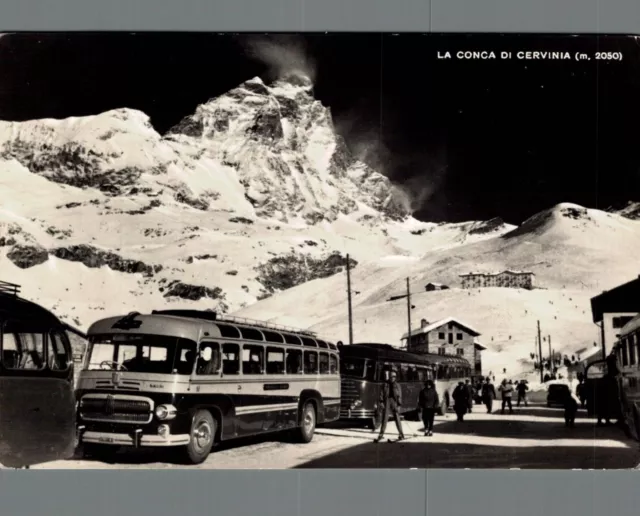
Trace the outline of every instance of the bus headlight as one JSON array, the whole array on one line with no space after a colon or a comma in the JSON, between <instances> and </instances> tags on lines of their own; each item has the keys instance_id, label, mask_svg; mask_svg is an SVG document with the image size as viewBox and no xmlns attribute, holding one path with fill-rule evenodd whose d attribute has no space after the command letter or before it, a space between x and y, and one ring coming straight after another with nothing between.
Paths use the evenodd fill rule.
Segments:
<instances>
[{"instance_id":1,"label":"bus headlight","mask_svg":"<svg viewBox=\"0 0 640 516\"><path fill-rule=\"evenodd\" d=\"M163 420L170 420L176 418L177 409L172 405L166 404L168 405L159 405L155 410L155 414L158 419Z\"/></svg>"}]
</instances>

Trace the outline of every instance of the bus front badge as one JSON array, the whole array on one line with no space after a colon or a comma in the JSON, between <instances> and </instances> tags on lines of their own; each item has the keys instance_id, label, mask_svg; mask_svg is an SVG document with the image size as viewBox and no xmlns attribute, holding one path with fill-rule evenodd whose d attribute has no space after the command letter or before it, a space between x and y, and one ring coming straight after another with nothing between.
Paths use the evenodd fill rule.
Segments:
<instances>
[{"instance_id":1,"label":"bus front badge","mask_svg":"<svg viewBox=\"0 0 640 516\"><path fill-rule=\"evenodd\" d=\"M114 386L114 387L118 387L120 384L120 376L119 372L115 372L113 373L112 374L112 382Z\"/></svg>"}]
</instances>

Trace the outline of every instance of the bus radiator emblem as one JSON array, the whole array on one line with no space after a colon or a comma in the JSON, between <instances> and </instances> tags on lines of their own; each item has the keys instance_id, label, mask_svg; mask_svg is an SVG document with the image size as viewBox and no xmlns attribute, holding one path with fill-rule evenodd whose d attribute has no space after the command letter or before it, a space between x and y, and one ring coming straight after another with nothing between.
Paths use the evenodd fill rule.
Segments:
<instances>
[{"instance_id":1,"label":"bus radiator emblem","mask_svg":"<svg viewBox=\"0 0 640 516\"><path fill-rule=\"evenodd\" d=\"M120 384L120 375L118 372L114 372L112 375L112 382L114 386L114 387L118 387Z\"/></svg>"}]
</instances>

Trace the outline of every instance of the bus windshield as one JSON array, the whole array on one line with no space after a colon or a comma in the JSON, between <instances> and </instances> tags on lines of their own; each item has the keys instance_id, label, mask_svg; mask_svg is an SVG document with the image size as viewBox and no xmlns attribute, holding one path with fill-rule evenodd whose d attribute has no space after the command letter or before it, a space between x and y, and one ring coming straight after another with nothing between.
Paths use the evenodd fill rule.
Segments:
<instances>
[{"instance_id":1,"label":"bus windshield","mask_svg":"<svg viewBox=\"0 0 640 516\"><path fill-rule=\"evenodd\" d=\"M343 357L340 362L341 375L352 378L373 380L375 375L375 365L373 361L364 359Z\"/></svg>"},{"instance_id":2,"label":"bus windshield","mask_svg":"<svg viewBox=\"0 0 640 516\"><path fill-rule=\"evenodd\" d=\"M102 335L90 337L89 357L84 370L118 370L145 373L168 374L191 374L193 368L196 346L195 342L181 338L152 335Z\"/></svg>"}]
</instances>

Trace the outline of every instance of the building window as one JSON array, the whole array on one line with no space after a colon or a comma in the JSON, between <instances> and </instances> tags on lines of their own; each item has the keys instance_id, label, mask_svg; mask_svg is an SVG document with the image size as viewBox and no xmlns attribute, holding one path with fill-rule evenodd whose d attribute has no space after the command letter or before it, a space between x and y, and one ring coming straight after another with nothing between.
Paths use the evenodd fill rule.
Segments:
<instances>
[{"instance_id":1,"label":"building window","mask_svg":"<svg viewBox=\"0 0 640 516\"><path fill-rule=\"evenodd\" d=\"M440 340L444 340L445 338L445 334L444 332L440 332L438 333L438 337Z\"/></svg>"},{"instance_id":2,"label":"building window","mask_svg":"<svg viewBox=\"0 0 640 516\"><path fill-rule=\"evenodd\" d=\"M458 341L459 340L462 340L463 338L463 334L461 333L457 333L456 337Z\"/></svg>"},{"instance_id":3,"label":"building window","mask_svg":"<svg viewBox=\"0 0 640 516\"><path fill-rule=\"evenodd\" d=\"M464 354L464 349L459 348L456 350L456 354L459 356L463 356Z\"/></svg>"},{"instance_id":4,"label":"building window","mask_svg":"<svg viewBox=\"0 0 640 516\"><path fill-rule=\"evenodd\" d=\"M445 348L441 347L439 348L438 349L438 354L441 355L445 355Z\"/></svg>"},{"instance_id":5,"label":"building window","mask_svg":"<svg viewBox=\"0 0 640 516\"><path fill-rule=\"evenodd\" d=\"M453 343L453 333L449 333L448 336L448 343L451 344Z\"/></svg>"},{"instance_id":6,"label":"building window","mask_svg":"<svg viewBox=\"0 0 640 516\"><path fill-rule=\"evenodd\" d=\"M453 323L450 322L448 325L449 330L450 329L453 329Z\"/></svg>"},{"instance_id":7,"label":"building window","mask_svg":"<svg viewBox=\"0 0 640 516\"><path fill-rule=\"evenodd\" d=\"M623 327L634 317L630 316L621 316L617 317L613 317L612 323L614 329L618 329Z\"/></svg>"}]
</instances>

